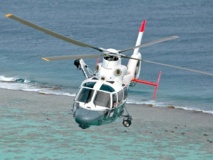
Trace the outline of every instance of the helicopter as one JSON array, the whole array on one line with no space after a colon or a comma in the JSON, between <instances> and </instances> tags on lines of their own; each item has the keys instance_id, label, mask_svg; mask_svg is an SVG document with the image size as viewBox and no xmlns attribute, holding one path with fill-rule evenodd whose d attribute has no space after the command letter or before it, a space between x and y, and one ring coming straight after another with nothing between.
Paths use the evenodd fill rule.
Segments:
<instances>
[{"instance_id":1,"label":"helicopter","mask_svg":"<svg viewBox=\"0 0 213 160\"><path fill-rule=\"evenodd\" d=\"M136 83L141 83L155 87L153 97L155 99L161 76L161 71L160 71L156 82L152 82L144 80L138 79L140 75L142 61L145 62L160 65L175 68L203 74L213 76L212 73L205 72L177 66L146 60L142 59L142 55L139 51L140 48L163 42L179 38L178 36L171 36L152 41L147 43L141 44L144 31L145 32L146 20L143 20L141 24L135 46L122 50L118 50L111 48L107 49L91 45L60 34L39 26L23 19L12 14L6 14L5 17L12 19L30 27L57 38L81 47L90 48L100 52L102 54L86 54L45 57L41 59L48 61L64 60L75 59L74 64L78 69L82 71L85 78L81 84L79 90L74 99L72 110L73 116L80 128L85 129L89 128L91 126L98 126L114 122L118 117L123 117L123 127L129 127L132 123L132 117L129 113L125 105L127 101L129 87L135 86ZM92 71L84 61L83 58L97 58L97 62L95 67L95 71ZM122 53L133 50L133 53L130 57ZM122 59L129 59L127 66L122 64ZM100 63L100 57L104 60Z\"/></svg>"}]
</instances>

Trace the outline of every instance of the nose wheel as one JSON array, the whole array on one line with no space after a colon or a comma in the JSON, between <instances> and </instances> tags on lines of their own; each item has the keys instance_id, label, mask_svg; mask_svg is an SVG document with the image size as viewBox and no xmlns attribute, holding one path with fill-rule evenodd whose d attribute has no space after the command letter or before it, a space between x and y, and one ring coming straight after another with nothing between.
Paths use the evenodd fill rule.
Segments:
<instances>
[{"instance_id":1,"label":"nose wheel","mask_svg":"<svg viewBox=\"0 0 213 160\"><path fill-rule=\"evenodd\" d=\"M130 126L132 122L132 118L128 112L126 108L126 106L124 109L127 114L122 116L124 117L123 120L123 126L125 127L129 127Z\"/></svg>"},{"instance_id":2,"label":"nose wheel","mask_svg":"<svg viewBox=\"0 0 213 160\"><path fill-rule=\"evenodd\" d=\"M127 116L123 119L123 123L124 127L129 127L131 124L132 119L131 116Z\"/></svg>"}]
</instances>

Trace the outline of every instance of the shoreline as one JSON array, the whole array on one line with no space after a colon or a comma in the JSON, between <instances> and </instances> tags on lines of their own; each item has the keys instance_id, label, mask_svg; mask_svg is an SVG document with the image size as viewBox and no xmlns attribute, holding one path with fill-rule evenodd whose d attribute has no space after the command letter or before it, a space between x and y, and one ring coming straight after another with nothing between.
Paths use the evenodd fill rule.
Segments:
<instances>
[{"instance_id":1,"label":"shoreline","mask_svg":"<svg viewBox=\"0 0 213 160\"><path fill-rule=\"evenodd\" d=\"M41 93L28 91L23 91L3 89L0 89L0 107L4 107L5 106L11 108L18 108L22 110L32 108L38 108L42 110L51 111L51 109L56 112L59 108L50 106L60 106L60 110L66 110L70 111L72 108L73 101L75 96L58 95ZM173 122L174 120L175 119L180 120L179 117L181 117L184 119L190 124L190 119L192 119L192 117L197 117L198 121L194 120L195 123L202 125L202 123L210 124L205 121L205 119L212 121L212 125L213 123L213 115L210 113L206 113L202 111L194 110L188 110L181 108L175 108L174 106L160 107L154 106L151 104L141 104L127 103L126 105L128 112L132 115L134 120L135 115L139 117L141 113L148 121L152 119L153 115L157 116L156 120L161 121L166 121L166 118L169 119L173 118ZM178 121L183 123L185 122L183 121Z\"/></svg>"},{"instance_id":2,"label":"shoreline","mask_svg":"<svg viewBox=\"0 0 213 160\"><path fill-rule=\"evenodd\" d=\"M59 97L66 97L65 99L69 98L68 97L73 101L73 100L75 96L73 94L67 95L69 94L58 94L42 92L32 91L16 90L1 88L0 89L0 106L2 102L2 101L5 97L3 92L7 93L8 94L14 92L12 93L17 93L19 96L20 94L27 95L25 94L38 95L48 96ZM166 109L183 110L187 112L190 111L196 113L200 113L213 115L213 111L206 111L198 109L189 108L183 107L175 107L174 105L162 106L156 106L152 104L147 104L128 102L128 99L126 105L126 106L131 105L141 106L145 107L163 109L168 108ZM20 95L19 97L21 97Z\"/></svg>"}]
</instances>

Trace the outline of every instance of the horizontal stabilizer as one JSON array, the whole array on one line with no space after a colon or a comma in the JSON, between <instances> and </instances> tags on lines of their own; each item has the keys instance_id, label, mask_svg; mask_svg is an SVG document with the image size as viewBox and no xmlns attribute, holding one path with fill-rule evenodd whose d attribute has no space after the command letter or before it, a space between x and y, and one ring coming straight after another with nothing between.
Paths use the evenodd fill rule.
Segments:
<instances>
[{"instance_id":1,"label":"horizontal stabilizer","mask_svg":"<svg viewBox=\"0 0 213 160\"><path fill-rule=\"evenodd\" d=\"M157 99L156 98L156 95L158 88L160 80L160 79L162 72L160 71L158 75L158 78L156 82L152 82L144 80L136 79L137 78L132 79L132 82L134 82L148 85L156 87L155 88L153 96L153 100Z\"/></svg>"}]
</instances>

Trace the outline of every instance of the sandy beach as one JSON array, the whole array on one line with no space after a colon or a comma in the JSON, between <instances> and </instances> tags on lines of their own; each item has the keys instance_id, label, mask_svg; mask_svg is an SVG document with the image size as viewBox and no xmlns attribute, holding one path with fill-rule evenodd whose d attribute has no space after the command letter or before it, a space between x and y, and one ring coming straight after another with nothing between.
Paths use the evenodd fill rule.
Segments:
<instances>
[{"instance_id":1,"label":"sandy beach","mask_svg":"<svg viewBox=\"0 0 213 160\"><path fill-rule=\"evenodd\" d=\"M73 118L71 112L73 97L39 94L40 93L6 90L0 89L0 147L0 159L78 159L213 159L213 115L195 111L188 111L180 109L164 108L151 107L147 105L139 105L127 104L127 108L129 112L133 117L132 125L128 128L123 127L121 118L112 124L94 127L84 130L78 127Z\"/></svg>"}]
</instances>

